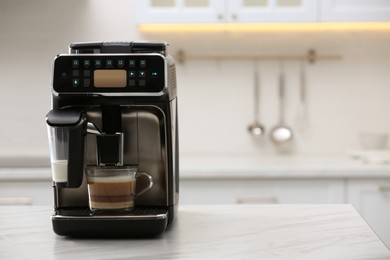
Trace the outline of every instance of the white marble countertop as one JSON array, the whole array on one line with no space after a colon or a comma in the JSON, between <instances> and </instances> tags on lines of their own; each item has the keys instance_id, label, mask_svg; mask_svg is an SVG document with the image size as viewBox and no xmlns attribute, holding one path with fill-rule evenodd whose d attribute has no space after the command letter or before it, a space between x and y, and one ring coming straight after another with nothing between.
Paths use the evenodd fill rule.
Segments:
<instances>
[{"instance_id":1,"label":"white marble countertop","mask_svg":"<svg viewBox=\"0 0 390 260\"><path fill-rule=\"evenodd\" d=\"M382 242L351 205L223 205L197 206L186 205L180 206L178 217L168 231L154 239L97 239L73 239L56 236L52 231L49 217L52 211L50 207L23 206L8 206L0 207L0 259L139 259L344 259L390 259L390 251Z\"/></svg>"}]
</instances>

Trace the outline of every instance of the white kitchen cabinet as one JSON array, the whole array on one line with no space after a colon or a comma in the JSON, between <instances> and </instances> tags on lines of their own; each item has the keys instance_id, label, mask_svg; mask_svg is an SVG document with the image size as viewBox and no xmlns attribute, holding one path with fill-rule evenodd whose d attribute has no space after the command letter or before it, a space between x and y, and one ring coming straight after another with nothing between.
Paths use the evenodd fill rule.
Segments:
<instances>
[{"instance_id":1,"label":"white kitchen cabinet","mask_svg":"<svg viewBox=\"0 0 390 260\"><path fill-rule=\"evenodd\" d=\"M135 10L137 23L212 23L252 23L305 22L347 22L390 21L390 0L229 0L225 1L215 0L136 0Z\"/></svg>"},{"instance_id":2,"label":"white kitchen cabinet","mask_svg":"<svg viewBox=\"0 0 390 260\"><path fill-rule=\"evenodd\" d=\"M2 180L0 183L0 206L3 205L53 205L53 191L52 184L51 180L43 181L6 181Z\"/></svg>"},{"instance_id":3,"label":"white kitchen cabinet","mask_svg":"<svg viewBox=\"0 0 390 260\"><path fill-rule=\"evenodd\" d=\"M344 22L348 21L352 22L369 21L390 21L390 0L321 0L320 11L321 21L328 22Z\"/></svg>"},{"instance_id":4,"label":"white kitchen cabinet","mask_svg":"<svg viewBox=\"0 0 390 260\"><path fill-rule=\"evenodd\" d=\"M223 21L225 10L225 1L215 0L136 0L136 11L135 11L137 23L211 23Z\"/></svg>"},{"instance_id":5,"label":"white kitchen cabinet","mask_svg":"<svg viewBox=\"0 0 390 260\"><path fill-rule=\"evenodd\" d=\"M390 179L349 179L347 187L347 201L352 204L383 241L390 247Z\"/></svg>"},{"instance_id":6,"label":"white kitchen cabinet","mask_svg":"<svg viewBox=\"0 0 390 260\"><path fill-rule=\"evenodd\" d=\"M316 180L312 179L259 179L255 180L225 179L182 179L180 182L180 203L187 204L232 204L237 203L248 204L274 204L279 203L283 204L296 203L344 203L343 179L337 179Z\"/></svg>"},{"instance_id":7,"label":"white kitchen cabinet","mask_svg":"<svg viewBox=\"0 0 390 260\"><path fill-rule=\"evenodd\" d=\"M137 23L193 23L240 22L244 23L249 22L313 22L317 20L317 1L309 0L229 0L227 1L213 0L137 0L136 5L136 19Z\"/></svg>"},{"instance_id":8,"label":"white kitchen cabinet","mask_svg":"<svg viewBox=\"0 0 390 260\"><path fill-rule=\"evenodd\" d=\"M317 1L309 0L239 0L229 1L227 17L227 20L232 21L245 23L268 22L313 22L317 21Z\"/></svg>"}]
</instances>

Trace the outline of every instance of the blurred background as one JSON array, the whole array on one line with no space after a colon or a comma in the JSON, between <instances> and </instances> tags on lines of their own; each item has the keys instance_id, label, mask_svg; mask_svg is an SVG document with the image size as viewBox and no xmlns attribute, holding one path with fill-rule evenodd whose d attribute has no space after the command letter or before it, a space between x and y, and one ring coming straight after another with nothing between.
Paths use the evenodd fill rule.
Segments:
<instances>
[{"instance_id":1,"label":"blurred background","mask_svg":"<svg viewBox=\"0 0 390 260\"><path fill-rule=\"evenodd\" d=\"M72 42L97 41L163 40L170 44L168 51L176 60L178 85L180 146L181 204L203 204L254 203L265 204L288 203L351 203L386 243L390 246L390 154L388 140L390 129L390 2L386 0L181 0L150 0L146 1L102 0L65 1L53 0L0 0L0 86L1 92L0 113L2 120L0 131L0 204L52 205L50 162L45 119L51 103L51 65L56 54L68 52L68 44ZM280 126L280 103L283 101L284 126L293 134L289 142L274 142L274 127ZM265 127L260 137L247 129L256 122ZM281 77L284 82L284 100L280 98Z\"/></svg>"}]
</instances>

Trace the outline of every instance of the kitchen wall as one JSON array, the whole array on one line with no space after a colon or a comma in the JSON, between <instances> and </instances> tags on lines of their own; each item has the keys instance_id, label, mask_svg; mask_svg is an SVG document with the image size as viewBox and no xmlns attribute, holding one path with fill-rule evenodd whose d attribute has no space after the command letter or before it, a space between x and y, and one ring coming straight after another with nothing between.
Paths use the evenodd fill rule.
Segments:
<instances>
[{"instance_id":1,"label":"kitchen wall","mask_svg":"<svg viewBox=\"0 0 390 260\"><path fill-rule=\"evenodd\" d=\"M44 118L50 107L51 62L57 53L66 53L68 43L75 41L152 39L163 39L171 43L170 50L173 55L179 48L191 54L217 53L232 54L303 54L310 48L314 48L320 53L341 54L342 60L322 61L306 65L309 121L303 132L298 130L299 62L285 61L287 96L287 121L296 133L294 151L288 156L303 155L327 155L346 156L347 151L357 147L359 133L365 131L390 133L390 101L390 33L382 31L368 32L278 32L248 33L240 32L198 33L190 35L184 33L166 34L140 34L134 23L133 1L110 1L96 0L92 1L26 0L2 0L0 4L0 87L1 91L0 114L2 121L0 132L0 163L4 165L43 164L48 163L48 147ZM177 66L179 90L180 147L182 156L257 156L285 156L278 153L267 137L261 140L255 140L247 133L247 127L253 120L253 74L254 62L250 60L190 60ZM261 88L261 120L268 130L278 122L277 83L279 63L275 61L260 61L259 66Z\"/></svg>"}]
</instances>

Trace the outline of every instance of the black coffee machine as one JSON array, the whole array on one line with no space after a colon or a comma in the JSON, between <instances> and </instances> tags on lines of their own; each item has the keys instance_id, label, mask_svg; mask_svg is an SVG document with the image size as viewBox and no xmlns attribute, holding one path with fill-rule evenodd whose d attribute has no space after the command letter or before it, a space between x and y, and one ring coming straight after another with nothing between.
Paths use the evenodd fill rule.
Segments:
<instances>
[{"instance_id":1,"label":"black coffee machine","mask_svg":"<svg viewBox=\"0 0 390 260\"><path fill-rule=\"evenodd\" d=\"M89 42L70 44L70 54L60 54L54 59L52 90L52 109L46 117L48 128L52 167L54 194L54 212L52 219L54 232L63 236L100 237L133 237L152 236L162 233L177 215L179 183L178 138L177 95L175 65L173 58L166 54L167 43L157 42ZM139 170L149 173L153 178L153 187L135 200L135 208L133 212L125 213L92 213L89 208L86 174L87 167L120 167L134 164ZM140 179L140 188L144 185Z\"/></svg>"}]
</instances>

